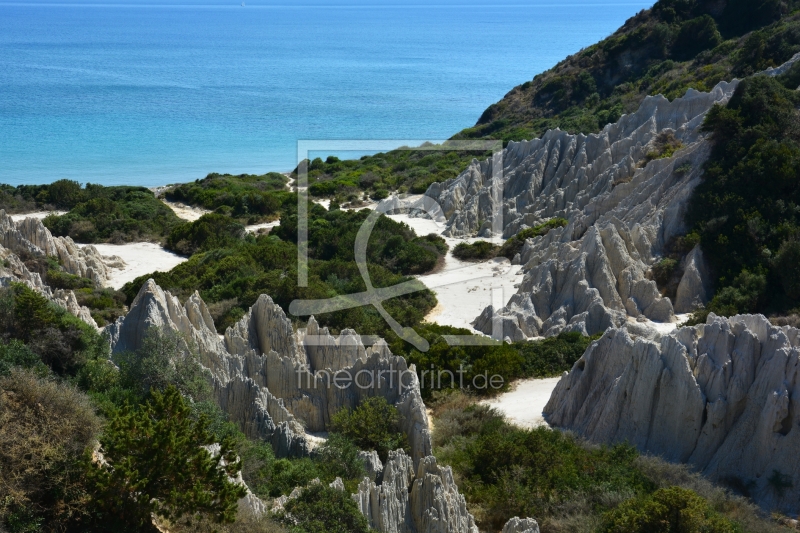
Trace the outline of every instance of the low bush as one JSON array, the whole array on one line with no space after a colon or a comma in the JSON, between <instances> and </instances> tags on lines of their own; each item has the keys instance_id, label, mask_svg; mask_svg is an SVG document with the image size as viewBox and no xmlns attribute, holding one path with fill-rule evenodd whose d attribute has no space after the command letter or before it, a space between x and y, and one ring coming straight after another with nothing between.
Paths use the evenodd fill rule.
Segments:
<instances>
[{"instance_id":1,"label":"low bush","mask_svg":"<svg viewBox=\"0 0 800 533\"><path fill-rule=\"evenodd\" d=\"M170 250L182 255L190 256L197 252L208 251L219 248L223 248L235 245L240 241L245 238L246 234L244 226L235 220L227 216L215 213L210 213L204 215L195 221L177 226L170 233L166 240L165 247Z\"/></svg>"},{"instance_id":2,"label":"low bush","mask_svg":"<svg viewBox=\"0 0 800 533\"><path fill-rule=\"evenodd\" d=\"M500 247L487 241L478 240L473 243L460 242L453 250L453 256L459 259L467 261L477 261L490 259L494 257L498 254Z\"/></svg>"},{"instance_id":3,"label":"low bush","mask_svg":"<svg viewBox=\"0 0 800 533\"><path fill-rule=\"evenodd\" d=\"M625 501L615 509L606 513L601 533L735 533L738 528L729 520L721 516L710 507L708 502L690 490L679 487L662 488L649 495L644 495Z\"/></svg>"},{"instance_id":4,"label":"low bush","mask_svg":"<svg viewBox=\"0 0 800 533\"><path fill-rule=\"evenodd\" d=\"M396 408L387 402L385 398L377 396L365 400L353 410L345 408L333 415L330 426L331 430L340 434L350 440L361 450L376 450L382 461L386 461L389 451L401 448L408 449L407 438L400 428L401 417Z\"/></svg>"},{"instance_id":5,"label":"low bush","mask_svg":"<svg viewBox=\"0 0 800 533\"><path fill-rule=\"evenodd\" d=\"M787 533L787 529L775 523L750 501L714 484L686 465L670 463L656 457L640 455L626 443L610 447L593 445L580 440L574 435L543 427L528 431L508 424L500 413L488 406L475 403L476 398L458 390L447 394L437 393L432 401L434 453L441 462L452 466L455 479L482 531L497 532L511 516L531 516L536 518L543 531L558 532L697 532Z\"/></svg>"},{"instance_id":6,"label":"low bush","mask_svg":"<svg viewBox=\"0 0 800 533\"><path fill-rule=\"evenodd\" d=\"M250 175L246 174L236 175L212 173L200 180L175 186L165 191L164 195L167 200L201 207L211 210L226 211L228 215L242 222L250 224L277 218L284 202L291 201L292 196L286 187L288 178L282 174L272 172L262 175ZM295 196L292 201L297 201Z\"/></svg>"},{"instance_id":7,"label":"low bush","mask_svg":"<svg viewBox=\"0 0 800 533\"><path fill-rule=\"evenodd\" d=\"M421 352L395 340L390 346L393 353L404 355L409 363L413 363L416 367L423 397L429 400L435 392L455 388L468 389L479 395L490 395L506 390L514 379L537 377L555 377L571 369L573 365L583 354L593 338L585 337L576 332L566 332L547 339L509 344L499 343L480 346L451 346L445 338L450 335L471 335L469 330L436 324L424 323L414 329L429 342L428 352ZM492 376L500 376L502 383L496 381L488 382Z\"/></svg>"},{"instance_id":8,"label":"low bush","mask_svg":"<svg viewBox=\"0 0 800 533\"><path fill-rule=\"evenodd\" d=\"M285 506L285 512L280 514L279 518L286 524L290 526L293 533L368 533L373 530L369 527L367 520L361 513L357 505L350 495L346 492L320 484L314 484L304 489L298 497L288 501Z\"/></svg>"},{"instance_id":9,"label":"low bush","mask_svg":"<svg viewBox=\"0 0 800 533\"><path fill-rule=\"evenodd\" d=\"M108 358L108 344L95 329L32 289L22 284L12 284L11 287L0 289L0 336L7 341L16 340L25 343L30 350L38 355L43 363L60 376L74 376L85 363L91 359Z\"/></svg>"},{"instance_id":10,"label":"low bush","mask_svg":"<svg viewBox=\"0 0 800 533\"><path fill-rule=\"evenodd\" d=\"M60 181L48 186L44 185L37 196L44 195L50 200L55 201L58 207L68 208L69 212L61 216L52 213L43 220L44 225L56 236L68 236L77 242L86 243L109 242L119 243L146 240L162 241L171 231L182 222L169 207L155 197L151 190L141 187L122 186L108 187L90 184L72 191L64 199L52 190Z\"/></svg>"}]
</instances>

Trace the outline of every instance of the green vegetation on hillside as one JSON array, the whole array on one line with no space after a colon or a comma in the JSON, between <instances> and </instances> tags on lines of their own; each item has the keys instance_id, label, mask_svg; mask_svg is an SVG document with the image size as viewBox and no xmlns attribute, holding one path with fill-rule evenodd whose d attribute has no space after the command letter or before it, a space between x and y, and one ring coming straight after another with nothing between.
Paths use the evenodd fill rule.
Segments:
<instances>
[{"instance_id":1,"label":"green vegetation on hillside","mask_svg":"<svg viewBox=\"0 0 800 533\"><path fill-rule=\"evenodd\" d=\"M280 208L290 193L286 187L288 180L286 176L275 172L262 175L236 175L212 173L200 180L175 186L166 190L163 196L168 200L202 207L237 219L245 224L252 224L277 218Z\"/></svg>"},{"instance_id":2,"label":"green vegetation on hillside","mask_svg":"<svg viewBox=\"0 0 800 533\"><path fill-rule=\"evenodd\" d=\"M498 255L505 257L511 260L516 256L516 254L521 252L525 242L527 239L545 235L552 229L565 226L569 223L566 219L558 217L551 219L546 222L531 228L527 228L519 232L514 236L506 240L498 252Z\"/></svg>"},{"instance_id":3,"label":"green vegetation on hillside","mask_svg":"<svg viewBox=\"0 0 800 533\"><path fill-rule=\"evenodd\" d=\"M796 0L659 0L652 9L640 12L609 37L563 60L553 68L511 90L503 99L487 108L475 125L455 135L453 140L498 139L505 143L540 137L549 129L559 128L572 133L596 133L609 123L616 122L622 114L634 112L647 95L663 94L670 99L683 96L689 88L707 92L721 81L744 77L785 62L800 50L800 14L794 12L800 5ZM334 196L339 203L358 201L364 196L389 191L423 193L430 184L456 177L474 159L486 158L489 153L477 150L465 151L395 150L354 161L343 161L333 156L308 162L310 193L315 196Z\"/></svg>"},{"instance_id":4,"label":"green vegetation on hillside","mask_svg":"<svg viewBox=\"0 0 800 533\"><path fill-rule=\"evenodd\" d=\"M743 312L780 312L796 308L800 303L800 180L800 96L795 90L800 66L796 66L779 80L760 76L743 80L726 107L715 106L708 115L703 128L711 133L714 147L700 184L691 198L687 218L698 237L715 274L717 293L706 310L727 316ZM704 319L702 311L695 320Z\"/></svg>"},{"instance_id":5,"label":"green vegetation on hillside","mask_svg":"<svg viewBox=\"0 0 800 533\"><path fill-rule=\"evenodd\" d=\"M389 345L393 353L403 355L409 363L415 363L423 397L428 400L438 391L461 388L468 389L478 395L491 395L507 389L514 379L555 377L570 369L583 354L591 342L599 337L585 337L576 332L565 332L547 339L525 342L488 344L481 346L450 346L444 337L448 335L472 335L472 331L460 328L428 323L424 323L415 327L416 331L429 342L430 348L424 354L398 339ZM502 382L488 382L492 376L501 376Z\"/></svg>"},{"instance_id":6,"label":"green vegetation on hillside","mask_svg":"<svg viewBox=\"0 0 800 533\"><path fill-rule=\"evenodd\" d=\"M45 226L56 236L69 236L78 243L92 243L105 242L120 243L147 240L160 241L175 227L183 222L147 188L131 186L115 186L107 187L95 184L86 184L84 188L77 182L69 180L59 180L50 184L40 185L22 185L15 187L0 184L0 208L9 213L43 210L64 210L69 212L63 216L51 215L44 219Z\"/></svg>"},{"instance_id":7,"label":"green vegetation on hillside","mask_svg":"<svg viewBox=\"0 0 800 533\"><path fill-rule=\"evenodd\" d=\"M455 480L481 530L492 533L500 531L510 516L535 517L543 532L602 533L697 533L772 532L787 531L766 519L755 506L692 473L684 466L670 464L658 459L641 456L630 444L618 444L610 447L590 445L571 434L544 427L524 429L511 425L496 411L459 392L439 397L433 408L433 433L434 453L440 462L452 467Z\"/></svg>"},{"instance_id":8,"label":"green vegetation on hillside","mask_svg":"<svg viewBox=\"0 0 800 533\"><path fill-rule=\"evenodd\" d=\"M291 201L279 225L268 235L231 236L230 228L239 228L235 220L216 214L208 215L175 231L167 242L188 243L186 247L198 250L188 261L167 272L158 272L138 278L122 288L130 303L149 276L162 287L183 298L198 290L209 305L219 331L223 332L241 318L261 294L267 294L286 311L293 299L320 299L367 290L354 261L354 245L357 232L369 213L336 210L328 211L315 204L309 210L309 287L297 287L297 216L291 210ZM410 279L406 275L427 272L436 266L447 249L442 238L433 236L419 237L408 227L383 216L377 222L370 238L367 253L370 277L375 287L387 287ZM335 329L354 328L361 334L372 334L390 337L394 335L374 307L360 307L316 316L320 324ZM421 322L426 313L435 306L435 298L429 290L420 291L384 302L387 311L401 323L412 326Z\"/></svg>"}]
</instances>

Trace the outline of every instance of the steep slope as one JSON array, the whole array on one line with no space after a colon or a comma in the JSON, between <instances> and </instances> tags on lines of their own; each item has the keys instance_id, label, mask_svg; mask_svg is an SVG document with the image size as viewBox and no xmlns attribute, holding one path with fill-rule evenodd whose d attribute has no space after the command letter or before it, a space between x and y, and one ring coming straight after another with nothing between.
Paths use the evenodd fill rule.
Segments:
<instances>
[{"instance_id":1,"label":"steep slope","mask_svg":"<svg viewBox=\"0 0 800 533\"><path fill-rule=\"evenodd\" d=\"M444 235L455 236L503 234L504 238L557 217L569 222L527 242L513 262L522 263L525 275L518 291L503 309L487 308L475 322L476 329L491 334L497 321L501 321L503 336L516 340L574 330L590 335L637 320L641 321L672 322L675 312L686 313L706 303L711 295L709 273L700 248L692 250L682 238L688 230L685 219L688 200L700 180L711 149L707 134L701 129L706 113L716 104L726 104L733 94L739 81L721 82L709 93L688 90L686 95L671 102L662 96L647 97L637 111L604 128L599 134L575 135L550 129L540 140L511 142L499 157L475 162L457 178L432 185L421 200L405 205L395 200L397 209L418 212L435 210L435 215L447 220ZM684 246L675 295L665 298L654 279L653 268L668 250ZM799 58L799 54L777 69L765 72L772 77L789 69ZM629 325L641 333L643 327Z\"/></svg>"},{"instance_id":2,"label":"steep slope","mask_svg":"<svg viewBox=\"0 0 800 533\"><path fill-rule=\"evenodd\" d=\"M625 329L611 329L592 345L568 374L561 379L544 411L547 420L554 426L572 430L597 442L630 442L643 451L677 462L687 462L711 478L744 487L753 499L765 508L795 513L800 490L800 468L796 460L800 442L800 330L786 326L782 328L774 327L761 315L741 315L726 319L711 314L706 324L681 328L656 342L641 338L633 339Z\"/></svg>"}]
</instances>

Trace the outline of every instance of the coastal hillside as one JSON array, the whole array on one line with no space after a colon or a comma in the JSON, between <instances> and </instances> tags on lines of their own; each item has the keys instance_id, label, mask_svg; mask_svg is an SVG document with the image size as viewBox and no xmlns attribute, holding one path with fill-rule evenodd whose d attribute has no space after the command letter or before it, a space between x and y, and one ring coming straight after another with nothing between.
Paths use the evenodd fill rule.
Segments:
<instances>
[{"instance_id":1,"label":"coastal hillside","mask_svg":"<svg viewBox=\"0 0 800 533\"><path fill-rule=\"evenodd\" d=\"M474 126L457 133L452 139L500 139L504 142L530 140L542 136L549 129L559 128L570 133L597 133L607 124L615 122L623 115L635 112L646 96L661 94L672 100L683 95L688 88L708 92L720 82L744 77L784 63L800 50L800 19L795 12L797 2L782 0L732 1L659 0L653 7L634 16L611 36L565 59L553 68L514 88L503 99L487 108ZM423 193L430 184L453 178L466 168L473 158L485 155L478 151L436 153L427 151L400 150L363 158L357 161L341 161L335 158L313 160L309 166L310 192L321 196L336 196L342 203L361 198L362 191L377 199L393 191Z\"/></svg>"},{"instance_id":2,"label":"coastal hillside","mask_svg":"<svg viewBox=\"0 0 800 533\"><path fill-rule=\"evenodd\" d=\"M308 161L311 201L304 226L296 175L219 175L155 190L67 182L0 189L0 232L0 533L144 532L393 533L785 533L796 530L800 484L800 311L800 6L781 0L660 0L611 36L513 90L453 139L503 139L502 153L400 150L347 162L332 156ZM98 252L132 240L178 257L180 263L111 285L126 260ZM546 407L524 398L524 410L543 415L543 422L527 427L501 409L518 381L552 377ZM357 297L401 285L409 292L362 306ZM482 302L466 329L443 321L444 313L469 314ZM298 255L306 251L308 281L300 283ZM314 316L303 310L303 299L325 303ZM363 227L374 228L368 242L360 242Z\"/></svg>"}]
</instances>

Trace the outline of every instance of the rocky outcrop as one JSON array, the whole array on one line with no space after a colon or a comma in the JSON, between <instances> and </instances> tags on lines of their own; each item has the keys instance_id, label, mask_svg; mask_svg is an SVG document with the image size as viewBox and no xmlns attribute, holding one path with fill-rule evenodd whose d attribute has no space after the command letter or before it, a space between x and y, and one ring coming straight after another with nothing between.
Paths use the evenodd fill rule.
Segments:
<instances>
[{"instance_id":1,"label":"rocky outcrop","mask_svg":"<svg viewBox=\"0 0 800 533\"><path fill-rule=\"evenodd\" d=\"M505 524L501 533L539 533L540 530L537 522L531 518L521 519L517 517L514 517Z\"/></svg>"},{"instance_id":2,"label":"rocky outcrop","mask_svg":"<svg viewBox=\"0 0 800 533\"><path fill-rule=\"evenodd\" d=\"M44 283L41 277L38 273L30 271L17 254L0 245L0 286L7 286L13 283L21 283L40 293L52 302L64 308L69 312L93 327L98 327L88 308L79 304L73 291L58 290L54 291Z\"/></svg>"},{"instance_id":3,"label":"rocky outcrop","mask_svg":"<svg viewBox=\"0 0 800 533\"><path fill-rule=\"evenodd\" d=\"M704 305L711 299L712 293L710 285L711 276L708 265L704 258L701 248L698 244L683 260L681 281L678 286L674 307L677 313L686 313L691 312Z\"/></svg>"},{"instance_id":4,"label":"rocky outcrop","mask_svg":"<svg viewBox=\"0 0 800 533\"><path fill-rule=\"evenodd\" d=\"M685 96L671 102L662 96L647 97L636 112L606 126L599 134L575 135L552 129L539 139L509 143L502 156L475 162L455 179L431 185L424 197L437 203L448 223L444 235L457 236L502 234L505 238L556 217L567 219L568 225L527 241L515 262L523 265L524 277L516 293L502 309L488 308L473 324L478 330L491 335L493 322L502 321L503 336L513 340L554 335L569 329L591 335L611 327L621 327L636 321L672 322L676 308L682 313L706 302L709 295L700 249L687 260L685 280L676 303L662 296L651 275L652 266L662 258L671 240L687 231L683 221L686 204L701 175L703 165L709 154L709 145L700 128L706 112L715 104L727 102L739 82L723 82L706 94L689 89ZM681 146L671 157L658 158L666 139Z\"/></svg>"},{"instance_id":5,"label":"rocky outcrop","mask_svg":"<svg viewBox=\"0 0 800 533\"><path fill-rule=\"evenodd\" d=\"M71 274L90 279L100 286L104 286L110 276L110 270L116 268L123 268L125 264L118 256L102 256L92 245L80 247L69 237L53 237L49 230L45 227L40 219L34 218L27 218L15 223L12 218L0 209L0 244L17 254L38 256L55 257L66 271Z\"/></svg>"},{"instance_id":6,"label":"rocky outcrop","mask_svg":"<svg viewBox=\"0 0 800 533\"><path fill-rule=\"evenodd\" d=\"M766 508L794 512L800 493L800 465L796 460L800 447L800 330L788 326L776 327L761 315L743 315L726 319L710 314L706 324L681 328L655 342L641 338L633 339L625 329L612 329L590 346L571 371L560 380L544 410L547 421L553 426L572 430L596 442L629 442L641 450L672 461L689 463L713 480L734 481L748 487L752 498Z\"/></svg>"},{"instance_id":7,"label":"rocky outcrop","mask_svg":"<svg viewBox=\"0 0 800 533\"><path fill-rule=\"evenodd\" d=\"M420 461L415 474L413 462L402 450L390 452L384 471L382 483L378 484L367 478L362 481L353 497L362 513L367 517L370 527L382 533L418 533L453 532L478 533L473 517L467 512L465 498L459 494L450 467L439 467L434 456L429 456Z\"/></svg>"},{"instance_id":8,"label":"rocky outcrop","mask_svg":"<svg viewBox=\"0 0 800 533\"><path fill-rule=\"evenodd\" d=\"M278 456L307 455L313 446L306 438L306 432L326 431L332 416L342 408L354 408L368 397L381 396L397 407L402 419L402 428L408 437L410 452L392 452L386 465L382 465L375 452L361 454L368 472L356 496L365 515L385 531L460 533L478 533L462 497L458 493L449 468L440 468L431 454L431 442L427 417L414 368L407 365L404 358L393 355L383 340L365 348L356 332L344 331L336 338L310 318L306 332L295 332L281 308L263 294L242 319L227 330L221 341L206 306L197 292L182 305L178 299L150 280L143 285L128 314L106 329L114 352L137 349L150 328L168 328L180 333L186 341L186 349L196 349L203 365L211 371L216 398L220 406L248 437L269 441Z\"/></svg>"},{"instance_id":9,"label":"rocky outcrop","mask_svg":"<svg viewBox=\"0 0 800 533\"><path fill-rule=\"evenodd\" d=\"M80 305L72 291L58 290L54 291L44 283L40 275L29 270L22 259L51 257L56 259L65 271L71 274L90 279L100 286L105 285L111 268L121 268L125 266L120 258L101 256L93 246L78 247L70 238L53 237L38 218L29 218L16 222L2 210L0 210L0 257L4 261L0 268L0 277L4 285L13 282L24 283L90 325L97 327L89 309Z\"/></svg>"}]
</instances>

